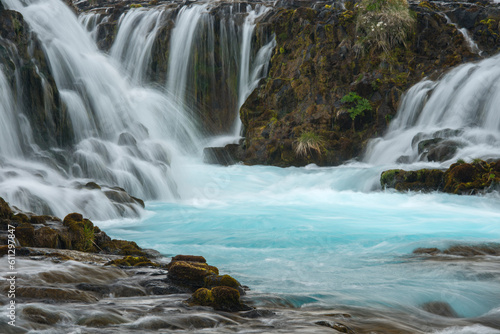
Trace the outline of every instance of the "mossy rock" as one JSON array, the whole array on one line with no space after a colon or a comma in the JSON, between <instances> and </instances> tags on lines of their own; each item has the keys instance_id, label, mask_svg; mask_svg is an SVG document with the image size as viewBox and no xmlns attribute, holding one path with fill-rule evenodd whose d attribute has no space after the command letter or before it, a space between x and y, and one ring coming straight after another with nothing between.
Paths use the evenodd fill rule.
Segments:
<instances>
[{"instance_id":1,"label":"mossy rock","mask_svg":"<svg viewBox=\"0 0 500 334\"><path fill-rule=\"evenodd\" d=\"M82 251L91 252L96 250L94 243L95 236L94 235L94 226L92 222L87 219L83 219L82 215L78 213L71 213L66 216L63 220L63 226L66 226L68 229L68 237L70 241L71 245L71 249Z\"/></svg>"},{"instance_id":2,"label":"mossy rock","mask_svg":"<svg viewBox=\"0 0 500 334\"><path fill-rule=\"evenodd\" d=\"M127 256L120 259L112 260L105 264L106 265L120 266L135 267L147 267L145 266L159 267L160 265L156 263L153 262L144 256Z\"/></svg>"},{"instance_id":3,"label":"mossy rock","mask_svg":"<svg viewBox=\"0 0 500 334\"><path fill-rule=\"evenodd\" d=\"M12 211L10 207L6 201L2 198L0 196L0 218L3 219L10 219L12 216Z\"/></svg>"},{"instance_id":4,"label":"mossy rock","mask_svg":"<svg viewBox=\"0 0 500 334\"><path fill-rule=\"evenodd\" d=\"M33 246L38 247L50 248L59 249L66 249L70 247L71 242L67 235L64 234L59 231L46 226L44 226L34 231L35 243Z\"/></svg>"},{"instance_id":5,"label":"mossy rock","mask_svg":"<svg viewBox=\"0 0 500 334\"><path fill-rule=\"evenodd\" d=\"M205 263L201 263L181 261L177 261L170 265L168 272L168 277L175 283L189 287L195 290L204 286L205 284L205 278L210 275L214 275L216 273Z\"/></svg>"},{"instance_id":6,"label":"mossy rock","mask_svg":"<svg viewBox=\"0 0 500 334\"><path fill-rule=\"evenodd\" d=\"M416 171L407 171L396 169L392 170L389 170L382 173L380 180L382 187L393 188L399 191L422 191L424 192L441 190L443 187L443 182L444 172L436 169L424 169Z\"/></svg>"},{"instance_id":7,"label":"mossy rock","mask_svg":"<svg viewBox=\"0 0 500 334\"><path fill-rule=\"evenodd\" d=\"M238 290L230 287L224 286L219 286L211 289L212 294L214 301L213 306L215 310L218 310L230 312L236 312L250 309L249 307L241 303L240 298L240 294Z\"/></svg>"},{"instance_id":8,"label":"mossy rock","mask_svg":"<svg viewBox=\"0 0 500 334\"><path fill-rule=\"evenodd\" d=\"M230 312L236 312L252 309L240 301L240 295L239 291L233 288L225 286L218 286L211 289L201 288L194 292L190 299L187 300L188 304L193 305L208 306L212 307L216 310Z\"/></svg>"},{"instance_id":9,"label":"mossy rock","mask_svg":"<svg viewBox=\"0 0 500 334\"><path fill-rule=\"evenodd\" d=\"M206 276L204 280L206 289L207 288L212 288L218 286L224 286L231 287L236 289L242 285L235 279L229 275L208 275L210 276Z\"/></svg>"},{"instance_id":10,"label":"mossy rock","mask_svg":"<svg viewBox=\"0 0 500 334\"><path fill-rule=\"evenodd\" d=\"M187 255L178 255L174 256L168 266L169 267L175 262L179 261L190 262L205 263L207 262L205 258L203 256Z\"/></svg>"},{"instance_id":11,"label":"mossy rock","mask_svg":"<svg viewBox=\"0 0 500 334\"><path fill-rule=\"evenodd\" d=\"M16 238L19 242L21 246L26 247L33 247L35 244L35 232L34 228L31 224L27 223L21 223L16 227L15 234Z\"/></svg>"},{"instance_id":12,"label":"mossy rock","mask_svg":"<svg viewBox=\"0 0 500 334\"><path fill-rule=\"evenodd\" d=\"M188 301L189 304L193 305L208 306L212 306L214 302L214 299L211 290L210 290L206 288L200 288L194 292L191 297Z\"/></svg>"},{"instance_id":13,"label":"mossy rock","mask_svg":"<svg viewBox=\"0 0 500 334\"><path fill-rule=\"evenodd\" d=\"M103 250L112 254L121 255L129 255L142 256L146 256L146 254L135 242L131 241L112 239L114 240L107 241L103 238L105 240L103 244L98 243L98 246ZM103 233L105 232L100 232Z\"/></svg>"},{"instance_id":14,"label":"mossy rock","mask_svg":"<svg viewBox=\"0 0 500 334\"><path fill-rule=\"evenodd\" d=\"M457 163L450 166L444 177L445 181L444 191L449 193L460 194L475 194L482 191L491 186L500 182L500 173L496 169L498 166L498 162L487 163L486 161L476 160L472 163Z\"/></svg>"}]
</instances>

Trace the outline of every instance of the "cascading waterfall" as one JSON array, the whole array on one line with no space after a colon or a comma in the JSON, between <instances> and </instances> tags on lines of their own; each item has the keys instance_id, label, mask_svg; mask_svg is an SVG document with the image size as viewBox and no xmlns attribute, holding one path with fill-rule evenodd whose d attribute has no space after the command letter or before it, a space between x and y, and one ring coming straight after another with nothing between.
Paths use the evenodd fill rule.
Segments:
<instances>
[{"instance_id":1,"label":"cascading waterfall","mask_svg":"<svg viewBox=\"0 0 500 334\"><path fill-rule=\"evenodd\" d=\"M183 109L177 106L161 92L132 85L107 57L97 50L95 43L79 24L74 15L62 2L56 0L23 2L16 0L4 0L6 6L20 12L41 41L44 51L50 62L51 69L62 99L67 106L76 142L73 152L65 152L69 166L61 166L53 159L52 164L57 165L59 170L65 170L58 180L44 181L57 187L69 183L71 179L94 180L103 185L124 187L132 195L146 199L157 198L168 199L178 195L171 171L172 156L178 151L197 146L198 136L194 122L186 117ZM49 213L66 214L71 203L62 204L56 201L49 203L51 199L47 195ZM117 212L99 214L81 205L73 204L84 213L92 212L94 218L113 217ZM14 196L5 195L6 199L24 208L33 209L27 198L21 201ZM54 175L55 171L44 173ZM90 202L82 197L82 202Z\"/></svg>"},{"instance_id":2,"label":"cascading waterfall","mask_svg":"<svg viewBox=\"0 0 500 334\"><path fill-rule=\"evenodd\" d=\"M12 98L13 95L0 65L0 141L3 145L0 145L0 152L1 156L13 157L18 156L21 152L21 145L17 133L17 129L15 115L15 104Z\"/></svg>"},{"instance_id":3,"label":"cascading waterfall","mask_svg":"<svg viewBox=\"0 0 500 334\"><path fill-rule=\"evenodd\" d=\"M257 4L254 8L230 3L217 21L210 13L209 4L183 6L178 12L169 47L169 67L166 92L151 88L146 74L152 58L151 52L159 31L177 10L173 8L131 9L120 17L117 34L108 56L98 50L96 43L99 24L109 22L104 13L91 13L81 17L79 23L72 12L59 0L38 1L3 0L6 7L21 12L39 40L46 55L62 101L70 118L74 143L71 150L55 147L48 151L41 151L30 136L32 121L21 114L16 121L13 116L16 106L3 103L2 116L9 131L22 126L27 131L21 131L33 145L37 162L23 164L23 186L16 186L20 180L10 179L9 187L3 187L2 196L14 205L37 212L62 216L71 211L79 211L94 219L107 219L136 212L137 208L128 209L116 208L101 194L80 187L91 180L105 187L119 186L134 196L145 199L172 199L179 196L173 169L178 168L178 157L203 149L201 127L187 102L198 98L200 105L206 104L199 83L198 70L212 53L212 72L207 71L214 81L221 73L225 76L211 94L214 102L220 94L234 100L230 114L239 121L236 111L266 71L271 51L275 44L273 36L260 47L251 43L256 22L268 9ZM219 49L217 62L223 63L220 74L215 72L213 51L217 44ZM43 187L29 174L43 172ZM2 94L9 94L7 85L2 83ZM21 151L12 143L11 154ZM205 46L199 47L202 40L206 42ZM15 142L20 135L13 135ZM240 89L231 95L239 85Z\"/></svg>"},{"instance_id":4,"label":"cascading waterfall","mask_svg":"<svg viewBox=\"0 0 500 334\"><path fill-rule=\"evenodd\" d=\"M478 158L500 158L500 114L497 109L500 102L500 88L498 83L500 79L500 55L476 63L469 63L454 69L435 82L424 80L410 89L402 100L397 116L392 122L386 135L382 138L372 141L368 148L365 161L376 164L384 164L396 162L405 162L410 163L422 160L427 161L426 151L424 147L426 143L436 143L451 153L445 157L443 163L448 165L460 158L468 160Z\"/></svg>"},{"instance_id":5,"label":"cascading waterfall","mask_svg":"<svg viewBox=\"0 0 500 334\"><path fill-rule=\"evenodd\" d=\"M132 78L134 82L140 84L144 83L144 76L147 72L147 67L149 64L151 56L151 49L158 31L161 27L163 21L164 11L158 10L150 10L132 9L126 15L122 16L119 25L119 31L110 52L111 56L120 61L125 70Z\"/></svg>"},{"instance_id":6,"label":"cascading waterfall","mask_svg":"<svg viewBox=\"0 0 500 334\"><path fill-rule=\"evenodd\" d=\"M276 42L274 38L260 49L256 55L255 59L251 60L252 40L256 24L256 19L258 18L267 12L269 8L260 6L253 10L248 10L249 14L246 19L243 27L241 47L241 62L239 78L239 90L237 108L238 115L241 107L250 94L257 86L259 81L268 71L269 60L271 56L272 51L276 45ZM237 116L233 130L233 135L238 138L241 134L242 124L238 116Z\"/></svg>"},{"instance_id":7,"label":"cascading waterfall","mask_svg":"<svg viewBox=\"0 0 500 334\"><path fill-rule=\"evenodd\" d=\"M187 76L189 68L189 60L193 44L194 35L202 14L206 10L208 5L187 6L183 7L180 11L174 28L172 33L171 42L169 62L169 72L166 86L169 93L180 103L185 103L185 98L187 86Z\"/></svg>"}]
</instances>

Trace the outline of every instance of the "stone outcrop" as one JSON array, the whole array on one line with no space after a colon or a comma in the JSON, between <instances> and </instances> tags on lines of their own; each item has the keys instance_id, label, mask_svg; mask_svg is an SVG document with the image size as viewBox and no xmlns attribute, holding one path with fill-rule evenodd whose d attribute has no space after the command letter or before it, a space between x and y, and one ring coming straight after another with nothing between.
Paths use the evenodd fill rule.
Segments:
<instances>
[{"instance_id":1,"label":"stone outcrop","mask_svg":"<svg viewBox=\"0 0 500 334\"><path fill-rule=\"evenodd\" d=\"M396 169L385 171L381 174L380 180L382 188L393 188L399 191L420 191L424 192L435 191L440 191L448 193L468 195L482 193L494 190L498 190L500 182L500 161L487 162L482 160L475 160L471 163L467 163L460 161L450 166L448 170L444 171L433 169L423 169L415 171L407 171Z\"/></svg>"}]
</instances>

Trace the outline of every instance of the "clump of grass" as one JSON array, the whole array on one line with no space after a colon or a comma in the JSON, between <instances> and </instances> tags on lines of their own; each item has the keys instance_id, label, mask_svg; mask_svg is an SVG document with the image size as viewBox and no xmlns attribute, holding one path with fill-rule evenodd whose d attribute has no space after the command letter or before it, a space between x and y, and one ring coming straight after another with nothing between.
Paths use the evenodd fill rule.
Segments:
<instances>
[{"instance_id":1,"label":"clump of grass","mask_svg":"<svg viewBox=\"0 0 500 334\"><path fill-rule=\"evenodd\" d=\"M409 10L407 0L362 0L359 6L356 25L357 35L361 37L361 43L367 45L376 47L381 49L388 54L391 49L402 43L406 48L406 42L411 33L415 32L416 19Z\"/></svg>"},{"instance_id":2,"label":"clump of grass","mask_svg":"<svg viewBox=\"0 0 500 334\"><path fill-rule=\"evenodd\" d=\"M315 151L318 155L321 155L321 149L324 145L324 140L317 134L311 131L304 131L300 136L295 143L295 152L297 156L301 157L305 157Z\"/></svg>"}]
</instances>

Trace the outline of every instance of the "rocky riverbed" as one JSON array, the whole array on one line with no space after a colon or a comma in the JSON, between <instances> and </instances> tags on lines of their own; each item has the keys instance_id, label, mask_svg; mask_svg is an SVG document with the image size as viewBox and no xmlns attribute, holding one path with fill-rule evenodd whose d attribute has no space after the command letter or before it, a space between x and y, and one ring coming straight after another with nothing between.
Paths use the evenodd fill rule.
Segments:
<instances>
[{"instance_id":1,"label":"rocky riverbed","mask_svg":"<svg viewBox=\"0 0 500 334\"><path fill-rule=\"evenodd\" d=\"M437 299L412 310L357 307L343 305L324 307L317 305L297 307L297 296L255 293L232 277L219 272L218 268L209 265L204 257L190 255L164 256L155 251L140 248L133 242L111 239L96 226L92 225L94 236L85 231L85 227L78 229L74 225L91 226L91 222L76 214L70 214L62 220L52 217L42 218L10 208L2 199L1 213L2 239L0 266L2 273L0 302L4 307L0 321L0 330L4 333L46 332L55 333L68 333L76 330L82 333L174 332L225 333L243 332L274 333L428 333L436 329L454 326L490 327L500 329L500 323L494 316L463 320L449 305ZM458 245L442 251L435 248L420 248L402 260L421 265L427 260L454 261L467 261L481 273L496 274L500 246L496 244L483 245ZM54 235L61 241L49 247L39 247L41 242ZM13 300L15 307L9 318L9 308ZM37 238L29 238L25 236L34 234Z\"/></svg>"}]
</instances>

